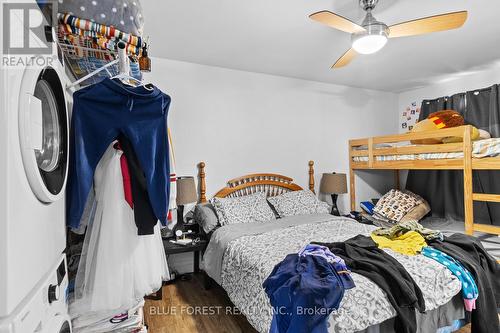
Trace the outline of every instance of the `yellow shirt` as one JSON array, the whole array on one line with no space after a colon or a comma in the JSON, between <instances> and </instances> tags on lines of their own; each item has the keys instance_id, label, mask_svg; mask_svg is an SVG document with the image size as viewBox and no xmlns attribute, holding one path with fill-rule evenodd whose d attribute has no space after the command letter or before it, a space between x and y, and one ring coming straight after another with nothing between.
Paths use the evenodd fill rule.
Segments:
<instances>
[{"instance_id":1,"label":"yellow shirt","mask_svg":"<svg viewBox=\"0 0 500 333\"><path fill-rule=\"evenodd\" d=\"M378 248L389 248L396 252L403 254L410 255L416 255L421 251L423 247L427 246L424 238L418 233L414 231L410 231L406 233L392 239L382 236L374 235L372 232L371 237L376 244L377 242Z\"/></svg>"}]
</instances>

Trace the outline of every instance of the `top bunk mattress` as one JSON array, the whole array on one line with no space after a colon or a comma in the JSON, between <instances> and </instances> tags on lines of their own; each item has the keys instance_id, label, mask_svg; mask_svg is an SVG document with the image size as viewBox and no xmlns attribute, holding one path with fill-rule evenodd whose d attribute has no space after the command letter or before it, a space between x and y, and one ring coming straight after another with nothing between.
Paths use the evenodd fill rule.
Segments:
<instances>
[{"instance_id":1,"label":"top bunk mattress","mask_svg":"<svg viewBox=\"0 0 500 333\"><path fill-rule=\"evenodd\" d=\"M392 155L388 155L376 156L376 161L387 161L410 160L427 160L450 159L459 159L463 158L463 152L444 152L439 153L424 153L414 154ZM500 156L500 138L491 138L473 142L472 158L476 158L495 157ZM369 161L368 156L355 156L352 161L359 162L365 162ZM359 150L367 150L365 146ZM384 147L388 147L385 144Z\"/></svg>"}]
</instances>

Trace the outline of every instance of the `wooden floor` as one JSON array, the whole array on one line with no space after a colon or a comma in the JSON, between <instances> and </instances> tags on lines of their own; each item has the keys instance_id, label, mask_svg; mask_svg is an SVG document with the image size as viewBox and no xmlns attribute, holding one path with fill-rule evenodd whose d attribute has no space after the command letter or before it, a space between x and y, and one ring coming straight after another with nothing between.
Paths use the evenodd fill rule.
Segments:
<instances>
[{"instance_id":1,"label":"wooden floor","mask_svg":"<svg viewBox=\"0 0 500 333\"><path fill-rule=\"evenodd\" d=\"M147 300L144 309L145 317L149 333L194 333L198 332L205 333L257 333L242 314L236 312L223 289L215 284L210 290L204 290L203 277L201 274L195 274L190 281L186 281L178 280L174 283L163 286L162 291L162 300L159 301Z\"/></svg>"},{"instance_id":2,"label":"wooden floor","mask_svg":"<svg viewBox=\"0 0 500 333\"><path fill-rule=\"evenodd\" d=\"M226 294L221 287L215 285L209 290L205 290L203 286L203 278L201 274L195 274L191 280L187 281L183 281L179 280L172 284L163 286L162 291L162 300L157 301L147 300L144 308L146 323L150 333L256 333L258 332L249 324L244 316L240 314L232 314L233 307ZM455 332L457 333L470 333L470 324ZM211 310L220 312L217 314L213 314L207 313ZM192 312L198 310L198 314ZM201 311L207 311L203 315ZM226 307L228 307L226 314Z\"/></svg>"}]
</instances>

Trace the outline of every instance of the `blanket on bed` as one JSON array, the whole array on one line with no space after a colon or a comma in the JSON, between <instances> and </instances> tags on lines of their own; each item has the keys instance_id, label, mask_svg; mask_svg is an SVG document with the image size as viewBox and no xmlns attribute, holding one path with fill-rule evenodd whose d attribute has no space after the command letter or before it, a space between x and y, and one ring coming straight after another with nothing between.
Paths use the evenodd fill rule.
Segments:
<instances>
[{"instance_id":1,"label":"blanket on bed","mask_svg":"<svg viewBox=\"0 0 500 333\"><path fill-rule=\"evenodd\" d=\"M262 223L223 226L214 232L204 256L205 271L224 288L234 305L238 307L252 325L260 332L268 332L272 317L272 307L261 285L277 264L290 253L296 253L305 245L313 241L324 242L341 242L360 234L369 235L376 227L359 223L351 219L329 215L319 215L295 216ZM328 321L329 332L357 332L396 316L396 312L390 303L382 289L366 277L353 272L352 277L357 287L346 291L338 311L331 314ZM425 301L426 310L433 310L450 301L462 289L459 280L447 269L433 260L420 255L414 256L406 256L387 250L385 251L402 264L415 281L421 290Z\"/></svg>"}]
</instances>

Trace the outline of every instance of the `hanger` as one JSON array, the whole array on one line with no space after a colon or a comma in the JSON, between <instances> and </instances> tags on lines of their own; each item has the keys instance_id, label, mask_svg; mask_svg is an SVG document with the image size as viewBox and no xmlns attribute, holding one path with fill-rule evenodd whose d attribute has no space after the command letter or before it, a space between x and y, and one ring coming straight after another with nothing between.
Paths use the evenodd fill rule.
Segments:
<instances>
[{"instance_id":1,"label":"hanger","mask_svg":"<svg viewBox=\"0 0 500 333\"><path fill-rule=\"evenodd\" d=\"M79 79L70 84L67 85L68 90L69 89L78 85L88 79L94 76L100 72L104 70L106 70L110 76L111 74L108 69L108 67L110 67L118 63L119 63L119 59L116 59L99 68Z\"/></svg>"},{"instance_id":2,"label":"hanger","mask_svg":"<svg viewBox=\"0 0 500 333\"><path fill-rule=\"evenodd\" d=\"M74 87L79 84L92 77L98 73L104 70L110 75L111 79L119 79L123 84L131 85L130 82L131 80L139 84L134 87L143 87L147 90L152 91L154 88L149 84L144 83L144 82L133 77L129 73L129 68L128 59L125 48L126 46L124 42L119 42L117 46L118 46L118 57L114 60L101 67L70 84L67 87L68 89ZM110 66L118 64L119 70L119 74L112 77L108 69Z\"/></svg>"},{"instance_id":3,"label":"hanger","mask_svg":"<svg viewBox=\"0 0 500 333\"><path fill-rule=\"evenodd\" d=\"M111 80L117 79L121 81L124 84L135 87L144 87L146 90L153 91L154 87L150 87L150 86L149 82L148 84L129 75L130 74L121 73L110 78L113 79ZM130 80L135 82L139 84L138 85L134 85L130 84Z\"/></svg>"}]
</instances>

